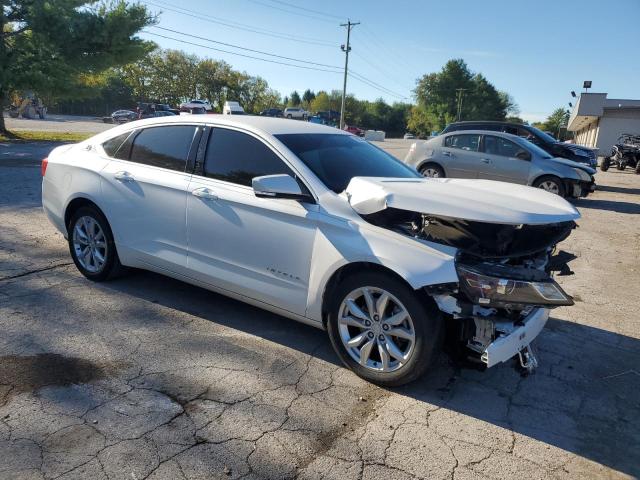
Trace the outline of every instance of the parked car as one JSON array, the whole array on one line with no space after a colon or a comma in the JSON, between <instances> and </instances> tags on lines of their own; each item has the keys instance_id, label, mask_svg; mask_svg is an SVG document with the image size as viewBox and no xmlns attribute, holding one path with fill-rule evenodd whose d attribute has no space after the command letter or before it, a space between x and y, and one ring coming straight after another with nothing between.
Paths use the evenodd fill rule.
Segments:
<instances>
[{"instance_id":1,"label":"parked car","mask_svg":"<svg viewBox=\"0 0 640 480\"><path fill-rule=\"evenodd\" d=\"M261 117L262 116L275 117L282 117L284 112L280 109L276 108L270 108L260 112Z\"/></svg>"},{"instance_id":2,"label":"parked car","mask_svg":"<svg viewBox=\"0 0 640 480\"><path fill-rule=\"evenodd\" d=\"M228 115L244 115L246 114L242 106L238 102L234 101L225 101L223 108L223 114Z\"/></svg>"},{"instance_id":3,"label":"parked car","mask_svg":"<svg viewBox=\"0 0 640 480\"><path fill-rule=\"evenodd\" d=\"M365 131L355 126L349 126L345 125L344 130L354 135L360 136L360 137L364 136L365 132Z\"/></svg>"},{"instance_id":4,"label":"parked car","mask_svg":"<svg viewBox=\"0 0 640 480\"><path fill-rule=\"evenodd\" d=\"M192 99L191 101L185 102L180 105L180 111L186 111L190 110L194 108L203 108L208 111L214 110L211 104L208 100Z\"/></svg>"},{"instance_id":5,"label":"parked car","mask_svg":"<svg viewBox=\"0 0 640 480\"><path fill-rule=\"evenodd\" d=\"M71 257L81 273L92 281L105 281L123 273L126 266L152 270L243 301L326 330L340 359L360 376L381 385L396 386L417 379L433 362L446 330L466 353L488 368L517 356L524 368L533 369L537 361L529 345L543 328L552 308L574 302L553 279L550 272L567 265L565 260L549 256L555 245L570 234L580 214L563 199L542 190L499 182L460 179L429 179L365 140L327 126L255 116L217 116L179 116L144 120L116 127L77 144L56 147L42 163L42 201L47 217L68 240Z\"/></svg>"},{"instance_id":6,"label":"parked car","mask_svg":"<svg viewBox=\"0 0 640 480\"><path fill-rule=\"evenodd\" d=\"M306 119L309 113L302 108L296 107L289 107L284 109L283 116L290 119Z\"/></svg>"},{"instance_id":7,"label":"parked car","mask_svg":"<svg viewBox=\"0 0 640 480\"><path fill-rule=\"evenodd\" d=\"M137 113L130 110L115 110L111 115L112 123L125 123L137 119L138 116Z\"/></svg>"},{"instance_id":8,"label":"parked car","mask_svg":"<svg viewBox=\"0 0 640 480\"><path fill-rule=\"evenodd\" d=\"M410 133L405 133L403 138L406 140L407 139L414 139L416 138L414 134Z\"/></svg>"},{"instance_id":9,"label":"parked car","mask_svg":"<svg viewBox=\"0 0 640 480\"><path fill-rule=\"evenodd\" d=\"M338 111L329 110L327 111L320 111L316 113L316 115L322 118L325 122L325 124L329 125L338 124L340 119L340 112Z\"/></svg>"},{"instance_id":10,"label":"parked car","mask_svg":"<svg viewBox=\"0 0 640 480\"><path fill-rule=\"evenodd\" d=\"M555 138L536 128L529 125L492 121L466 121L464 122L457 122L449 124L441 133L449 133L454 131L467 130L485 130L502 132L516 135L525 138L544 150L553 157L558 157L586 164L595 169L597 165L597 159L596 150L573 144L569 144L557 141Z\"/></svg>"},{"instance_id":11,"label":"parked car","mask_svg":"<svg viewBox=\"0 0 640 480\"><path fill-rule=\"evenodd\" d=\"M188 108L184 110L181 109L180 115L189 115L193 114L196 115L207 114L207 110L203 107L194 107L192 108Z\"/></svg>"},{"instance_id":12,"label":"parked car","mask_svg":"<svg viewBox=\"0 0 640 480\"><path fill-rule=\"evenodd\" d=\"M562 158L554 158L536 145L518 136L505 133L489 131L467 130L440 135L428 141L414 143L404 161L427 177L475 178L496 180L533 186L562 196L579 198L586 196L595 189L594 169L582 163L575 162Z\"/></svg>"}]
</instances>

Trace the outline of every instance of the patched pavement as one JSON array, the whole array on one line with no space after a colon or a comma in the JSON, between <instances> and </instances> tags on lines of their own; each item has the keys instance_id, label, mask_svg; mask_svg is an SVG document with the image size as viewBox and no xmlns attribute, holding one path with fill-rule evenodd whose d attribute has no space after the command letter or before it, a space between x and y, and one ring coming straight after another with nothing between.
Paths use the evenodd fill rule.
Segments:
<instances>
[{"instance_id":1,"label":"patched pavement","mask_svg":"<svg viewBox=\"0 0 640 480\"><path fill-rule=\"evenodd\" d=\"M485 372L456 368L443 354L431 374L406 388L386 390L364 382L338 364L325 333L204 290L143 271L112 282L95 284L83 279L71 263L64 240L47 221L40 207L39 161L53 145L2 145L0 152L0 479L109 479L312 478L316 479L505 478L619 478L640 476L640 330L638 321L640 256L640 177L618 172L597 173L604 189L578 204L585 219L563 248L580 255L572 265L577 275L560 279L565 289L577 297L575 307L557 309L537 343L541 366L535 375L522 377L506 364Z\"/></svg>"}]
</instances>

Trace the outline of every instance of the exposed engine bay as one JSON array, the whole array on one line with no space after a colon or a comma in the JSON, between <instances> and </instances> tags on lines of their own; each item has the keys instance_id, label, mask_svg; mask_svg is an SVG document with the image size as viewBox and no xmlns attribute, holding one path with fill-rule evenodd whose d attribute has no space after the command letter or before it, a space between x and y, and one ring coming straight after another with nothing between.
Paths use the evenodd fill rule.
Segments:
<instances>
[{"instance_id":1,"label":"exposed engine bay","mask_svg":"<svg viewBox=\"0 0 640 480\"><path fill-rule=\"evenodd\" d=\"M573 304L573 300L553 279L553 274L572 275L568 263L576 257L564 251L555 253L556 245L567 238L576 225L573 220L539 225L515 225L483 222L443 217L392 208L388 208L362 217L370 223L414 238L458 248L456 267L459 283L431 286L426 291L434 298L441 311L452 318L447 327L449 350L459 358L487 368L518 356L520 369L528 373L537 367L537 359L530 345L531 341L543 328L551 308Z\"/></svg>"}]
</instances>

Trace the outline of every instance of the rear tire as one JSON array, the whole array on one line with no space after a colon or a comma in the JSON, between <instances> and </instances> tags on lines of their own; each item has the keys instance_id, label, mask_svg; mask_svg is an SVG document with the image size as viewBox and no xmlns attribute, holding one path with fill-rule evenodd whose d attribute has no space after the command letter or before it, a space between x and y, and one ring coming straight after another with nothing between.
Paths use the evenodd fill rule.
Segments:
<instances>
[{"instance_id":1,"label":"rear tire","mask_svg":"<svg viewBox=\"0 0 640 480\"><path fill-rule=\"evenodd\" d=\"M621 171L625 169L625 164L621 161L617 161L616 164L616 168Z\"/></svg>"},{"instance_id":2,"label":"rear tire","mask_svg":"<svg viewBox=\"0 0 640 480\"><path fill-rule=\"evenodd\" d=\"M604 157L600 166L601 171L605 171L605 172L609 169L611 162L611 161L610 157Z\"/></svg>"},{"instance_id":3,"label":"rear tire","mask_svg":"<svg viewBox=\"0 0 640 480\"><path fill-rule=\"evenodd\" d=\"M425 164L421 166L419 171L424 177L431 178L445 178L445 173L443 169L440 165L431 162Z\"/></svg>"},{"instance_id":4,"label":"rear tire","mask_svg":"<svg viewBox=\"0 0 640 480\"><path fill-rule=\"evenodd\" d=\"M96 207L90 205L81 207L73 213L68 225L68 242L71 255L76 266L83 275L90 280L99 282L115 278L125 272L125 268L121 264L116 249L111 229L108 222L104 216Z\"/></svg>"},{"instance_id":5,"label":"rear tire","mask_svg":"<svg viewBox=\"0 0 640 480\"><path fill-rule=\"evenodd\" d=\"M433 362L434 355L439 352L442 340L442 315L431 298L417 293L397 278L380 272L364 272L351 275L342 280L331 294L327 328L332 345L342 362L359 376L378 385L390 387L406 384L419 378ZM371 300L369 304L365 291L369 293ZM370 303L373 313L367 308ZM387 300L380 301L386 294Z\"/></svg>"},{"instance_id":6,"label":"rear tire","mask_svg":"<svg viewBox=\"0 0 640 480\"><path fill-rule=\"evenodd\" d=\"M542 189L551 193L557 194L562 197L565 197L565 189L562 181L560 178L553 176L543 176L538 179L534 182L533 187Z\"/></svg>"}]
</instances>

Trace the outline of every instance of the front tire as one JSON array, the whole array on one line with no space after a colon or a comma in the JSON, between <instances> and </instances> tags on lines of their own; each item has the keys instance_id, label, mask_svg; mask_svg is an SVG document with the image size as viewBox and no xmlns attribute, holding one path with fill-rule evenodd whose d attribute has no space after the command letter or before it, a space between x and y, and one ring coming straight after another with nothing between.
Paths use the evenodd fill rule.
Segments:
<instances>
[{"instance_id":1,"label":"front tire","mask_svg":"<svg viewBox=\"0 0 640 480\"><path fill-rule=\"evenodd\" d=\"M600 166L601 171L605 171L606 172L610 167L611 162L611 158L609 157L605 157L602 161L602 162Z\"/></svg>"},{"instance_id":2,"label":"front tire","mask_svg":"<svg viewBox=\"0 0 640 480\"><path fill-rule=\"evenodd\" d=\"M114 278L124 271L118 256L110 227L105 217L95 206L85 206L78 209L71 217L68 229L68 242L71 255L74 262L79 271L88 279L98 282Z\"/></svg>"},{"instance_id":3,"label":"front tire","mask_svg":"<svg viewBox=\"0 0 640 480\"><path fill-rule=\"evenodd\" d=\"M544 176L534 181L533 187L542 189L551 193L553 193L563 197L565 196L565 189L562 181L558 177L550 176Z\"/></svg>"},{"instance_id":4,"label":"front tire","mask_svg":"<svg viewBox=\"0 0 640 480\"><path fill-rule=\"evenodd\" d=\"M327 328L332 345L342 362L359 376L375 384L389 387L403 385L419 378L431 364L435 354L439 349L441 341L442 319L440 311L429 297L417 293L398 279L380 272L363 272L346 277L333 291L329 311Z\"/></svg>"}]
</instances>

